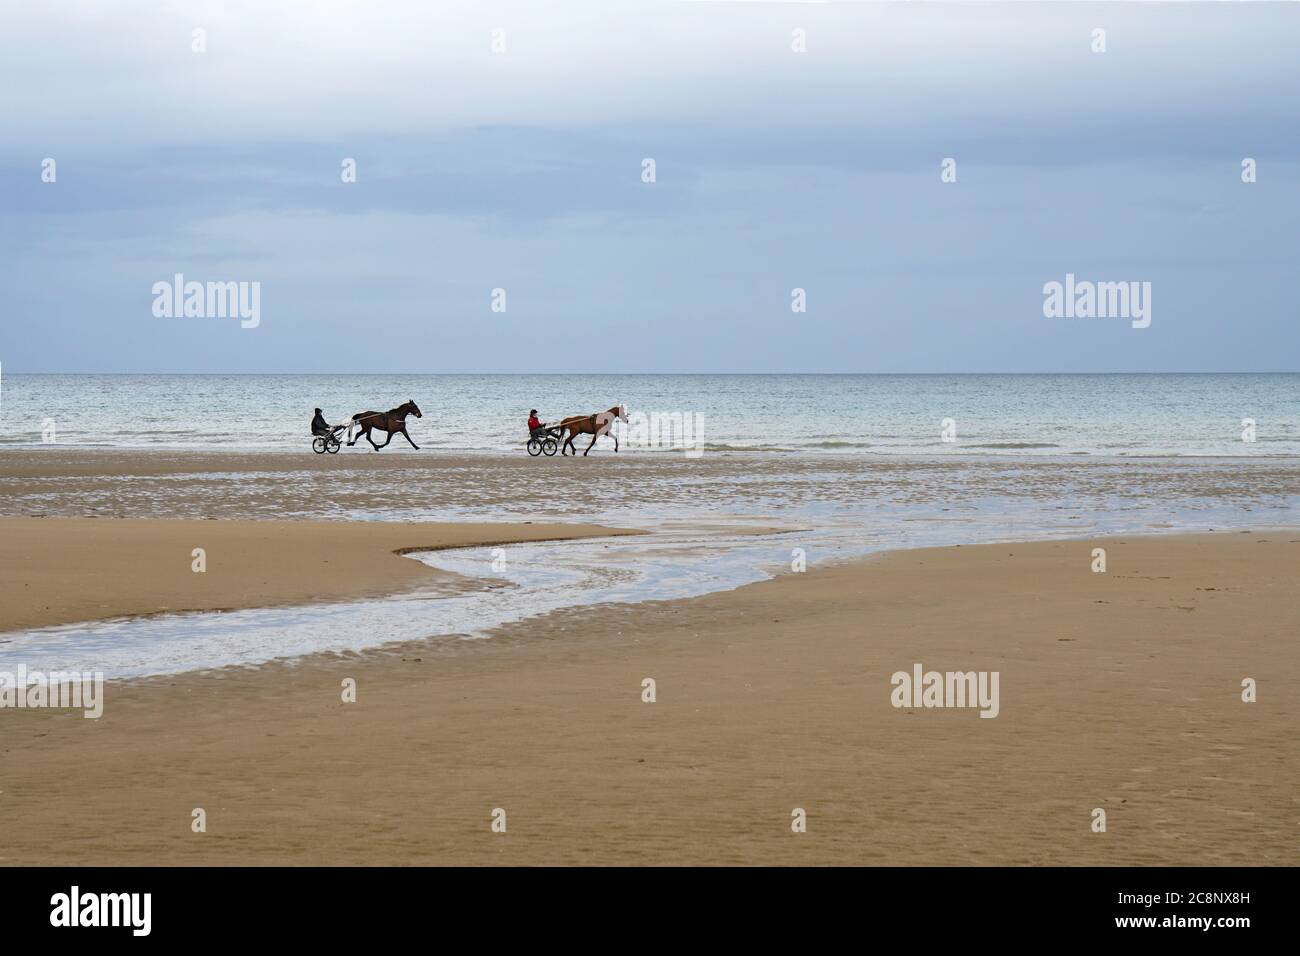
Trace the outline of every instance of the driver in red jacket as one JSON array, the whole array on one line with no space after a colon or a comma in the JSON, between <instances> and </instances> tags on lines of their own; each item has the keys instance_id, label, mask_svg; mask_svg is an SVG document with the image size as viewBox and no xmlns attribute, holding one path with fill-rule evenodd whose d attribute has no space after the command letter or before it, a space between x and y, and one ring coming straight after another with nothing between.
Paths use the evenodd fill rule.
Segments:
<instances>
[{"instance_id":1,"label":"driver in red jacket","mask_svg":"<svg viewBox=\"0 0 1300 956\"><path fill-rule=\"evenodd\" d=\"M530 434L531 434L544 427L542 422L537 418L537 409L531 409L528 421L528 426Z\"/></svg>"}]
</instances>

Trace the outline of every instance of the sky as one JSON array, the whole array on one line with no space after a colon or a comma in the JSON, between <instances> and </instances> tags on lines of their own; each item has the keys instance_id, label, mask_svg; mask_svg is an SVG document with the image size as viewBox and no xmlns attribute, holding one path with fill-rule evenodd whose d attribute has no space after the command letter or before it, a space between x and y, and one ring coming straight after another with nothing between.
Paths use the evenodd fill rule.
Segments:
<instances>
[{"instance_id":1,"label":"sky","mask_svg":"<svg viewBox=\"0 0 1300 956\"><path fill-rule=\"evenodd\" d=\"M0 364L5 372L875 372L1300 371L1300 317L1294 285L1300 214L1300 3L775 3L644 0L308 2L67 2L0 8ZM1151 283L1151 325L1135 329L1126 318L1046 318L1043 286L1070 274L1079 281ZM180 273L187 281L259 283L259 320L157 316L154 287ZM1254 159L1257 182L1242 182L1243 159ZM956 182L942 179L943 160L955 160ZM643 182L644 160L654 159L655 182ZM807 311L792 310L794 289L802 289Z\"/></svg>"}]
</instances>

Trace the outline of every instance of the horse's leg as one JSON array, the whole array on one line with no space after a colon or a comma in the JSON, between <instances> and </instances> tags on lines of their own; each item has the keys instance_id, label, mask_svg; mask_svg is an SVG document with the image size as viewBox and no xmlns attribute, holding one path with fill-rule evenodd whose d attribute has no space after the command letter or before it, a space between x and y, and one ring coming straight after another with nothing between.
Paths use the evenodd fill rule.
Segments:
<instances>
[{"instance_id":1,"label":"horse's leg","mask_svg":"<svg viewBox=\"0 0 1300 956\"><path fill-rule=\"evenodd\" d=\"M400 429L400 433L405 437L408 442L414 449L419 450L419 446L414 443L407 432L405 426Z\"/></svg>"},{"instance_id":2,"label":"horse's leg","mask_svg":"<svg viewBox=\"0 0 1300 956\"><path fill-rule=\"evenodd\" d=\"M584 457L587 455L596 442L599 436L599 432L592 432L592 439L588 447L584 452Z\"/></svg>"},{"instance_id":3,"label":"horse's leg","mask_svg":"<svg viewBox=\"0 0 1300 956\"><path fill-rule=\"evenodd\" d=\"M376 451L383 447L376 444L371 433L371 428L367 427L365 431L365 436L369 442Z\"/></svg>"},{"instance_id":4,"label":"horse's leg","mask_svg":"<svg viewBox=\"0 0 1300 956\"><path fill-rule=\"evenodd\" d=\"M563 456L569 453L565 450L572 448L573 439L576 433L572 429L568 429L568 434L564 441L561 450L562 457ZM576 456L576 449L572 449L575 456Z\"/></svg>"},{"instance_id":5,"label":"horse's leg","mask_svg":"<svg viewBox=\"0 0 1300 956\"><path fill-rule=\"evenodd\" d=\"M346 442L349 447L353 446L358 439L365 433L365 430L354 420L349 427L350 439ZM354 426L356 430L356 435L351 435Z\"/></svg>"},{"instance_id":6,"label":"horse's leg","mask_svg":"<svg viewBox=\"0 0 1300 956\"><path fill-rule=\"evenodd\" d=\"M393 436L393 432L389 431L391 432L386 432L386 438L385 442L381 445L376 446L376 450L379 450L388 445L391 441Z\"/></svg>"}]
</instances>

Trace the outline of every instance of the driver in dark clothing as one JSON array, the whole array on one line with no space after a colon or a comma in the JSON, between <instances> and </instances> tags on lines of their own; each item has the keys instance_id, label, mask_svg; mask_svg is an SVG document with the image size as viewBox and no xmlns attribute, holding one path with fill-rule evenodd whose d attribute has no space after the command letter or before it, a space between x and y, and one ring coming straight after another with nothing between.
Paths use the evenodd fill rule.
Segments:
<instances>
[{"instance_id":1,"label":"driver in dark clothing","mask_svg":"<svg viewBox=\"0 0 1300 956\"><path fill-rule=\"evenodd\" d=\"M324 436L331 434L332 428L324 419L320 408L315 408L315 413L311 424L311 428L313 435Z\"/></svg>"}]
</instances>

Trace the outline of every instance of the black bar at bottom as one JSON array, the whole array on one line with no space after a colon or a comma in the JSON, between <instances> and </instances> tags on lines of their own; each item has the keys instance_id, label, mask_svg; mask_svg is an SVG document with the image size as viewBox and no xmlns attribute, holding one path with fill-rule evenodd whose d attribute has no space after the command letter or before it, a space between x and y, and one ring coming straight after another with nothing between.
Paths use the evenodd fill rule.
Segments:
<instances>
[{"instance_id":1,"label":"black bar at bottom","mask_svg":"<svg viewBox=\"0 0 1300 956\"><path fill-rule=\"evenodd\" d=\"M561 931L585 936L598 930L616 934L609 941L695 926L760 938L783 927L861 933L889 926L926 939L978 941L1082 937L1187 938L1194 935L1230 944L1244 933L1282 929L1295 872L1291 869L1226 868L750 869L576 869L19 868L0 870L0 920L7 943L34 936L55 940L76 933L78 944L100 939L220 942L278 939L343 943L352 931L364 930L369 942L431 931L487 931L496 943L502 933L537 944Z\"/></svg>"}]
</instances>

